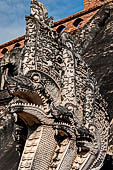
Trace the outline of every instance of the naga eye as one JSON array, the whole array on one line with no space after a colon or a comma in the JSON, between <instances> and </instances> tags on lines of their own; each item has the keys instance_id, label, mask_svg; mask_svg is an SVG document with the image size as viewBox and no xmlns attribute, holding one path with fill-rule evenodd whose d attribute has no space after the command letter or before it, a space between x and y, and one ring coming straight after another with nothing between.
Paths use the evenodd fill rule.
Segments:
<instances>
[{"instance_id":1,"label":"naga eye","mask_svg":"<svg viewBox=\"0 0 113 170\"><path fill-rule=\"evenodd\" d=\"M41 80L41 76L38 74L37 74L32 77L32 78L34 82L39 82Z\"/></svg>"}]
</instances>

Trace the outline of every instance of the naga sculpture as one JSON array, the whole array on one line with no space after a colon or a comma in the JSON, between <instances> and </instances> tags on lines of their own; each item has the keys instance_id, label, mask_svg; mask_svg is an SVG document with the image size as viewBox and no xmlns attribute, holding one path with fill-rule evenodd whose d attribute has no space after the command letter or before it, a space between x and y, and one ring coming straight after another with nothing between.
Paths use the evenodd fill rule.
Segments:
<instances>
[{"instance_id":1,"label":"naga sculpture","mask_svg":"<svg viewBox=\"0 0 113 170\"><path fill-rule=\"evenodd\" d=\"M67 33L58 33L52 29L53 23L53 17L48 18L47 12L44 6L39 2L32 0L31 3L31 12L30 16L26 16L26 22L27 24L25 40L25 44L23 49L13 49L14 55L10 56L10 52L5 54L5 55L1 62L1 72L2 74L1 89L7 89L12 97L8 105L5 107L4 112L13 115L15 119L15 132L14 137L17 142L17 151L19 151L21 155L21 159L17 170L87 170L98 170L102 167L108 148L109 126L108 119L107 121L106 105L99 92L96 81L93 74L87 65L76 52L74 39ZM14 54L17 53L18 57Z\"/></svg>"}]
</instances>

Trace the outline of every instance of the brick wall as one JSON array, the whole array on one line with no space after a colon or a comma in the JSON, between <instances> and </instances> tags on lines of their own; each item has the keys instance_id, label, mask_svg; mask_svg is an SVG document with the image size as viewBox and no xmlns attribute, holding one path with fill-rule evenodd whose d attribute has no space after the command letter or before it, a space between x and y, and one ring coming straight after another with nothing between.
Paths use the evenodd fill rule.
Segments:
<instances>
[{"instance_id":1,"label":"brick wall","mask_svg":"<svg viewBox=\"0 0 113 170\"><path fill-rule=\"evenodd\" d=\"M0 59L5 55L2 53L4 49L7 49L9 51L14 48L15 48L16 43L17 44L20 44L20 47L23 47L24 45L24 40L25 36L21 36L21 37L15 39L1 45L0 46Z\"/></svg>"},{"instance_id":2,"label":"brick wall","mask_svg":"<svg viewBox=\"0 0 113 170\"><path fill-rule=\"evenodd\" d=\"M77 13L77 16L76 15L74 19L70 19L70 20L65 22L62 24L59 23L58 26L56 26L53 28L56 32L57 30L61 25L65 27L65 31L64 29L65 32L70 32L68 33L74 34L75 32L80 30L92 17L93 16L95 15L98 10L93 10L95 11L87 12L84 14L81 13L81 15L78 15L80 13ZM74 23L79 19L81 19L81 21L78 25L74 25ZM63 22L63 19L62 20Z\"/></svg>"},{"instance_id":3,"label":"brick wall","mask_svg":"<svg viewBox=\"0 0 113 170\"><path fill-rule=\"evenodd\" d=\"M84 9L86 9L94 7L101 5L103 5L105 3L113 1L113 0L84 0Z\"/></svg>"}]
</instances>

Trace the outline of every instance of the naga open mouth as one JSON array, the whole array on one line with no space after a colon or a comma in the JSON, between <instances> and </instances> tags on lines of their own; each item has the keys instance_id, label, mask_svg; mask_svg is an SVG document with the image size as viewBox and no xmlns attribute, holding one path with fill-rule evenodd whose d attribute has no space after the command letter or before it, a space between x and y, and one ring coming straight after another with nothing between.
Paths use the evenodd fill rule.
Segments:
<instances>
[{"instance_id":1,"label":"naga open mouth","mask_svg":"<svg viewBox=\"0 0 113 170\"><path fill-rule=\"evenodd\" d=\"M12 104L10 105L11 111L12 113L16 113L19 117L19 118L23 120L26 125L32 132L30 132L30 136L28 135L27 143L26 144L25 149L30 140L30 138L34 133L35 135L35 139L36 137L37 130L43 127L47 126L48 131L53 131L53 135L52 140L56 142L54 149L54 156L52 153L51 158L51 164L49 170L55 169L57 168L58 169L63 166L63 162L61 158L67 159L66 158L69 149L71 155L73 155L73 159L72 165L74 161L77 165L75 157L77 151L79 157L79 155L84 155L84 157L86 157L89 151L88 147L84 146L85 145L80 142L86 140L85 144L87 144L87 140L90 144L89 138L82 135L79 136L79 138L76 138L76 134L75 123L73 116L73 114L65 107L58 105L60 106L54 106L53 103L51 95L52 93L48 92L48 91L42 84L38 82L35 87L32 81L27 82L27 77L25 81L23 78L24 83L20 80L22 79L18 77L18 81L19 83L17 87L16 80L14 79L13 83L8 87L10 87L10 91L11 93L14 97ZM41 131L40 134L37 134L37 142L38 142L38 136L41 136ZM77 143L78 145L78 150L77 150L76 145ZM43 140L43 136L42 138L39 140ZM84 161L85 158L82 160ZM40 144L39 147L40 149Z\"/></svg>"},{"instance_id":2,"label":"naga open mouth","mask_svg":"<svg viewBox=\"0 0 113 170\"><path fill-rule=\"evenodd\" d=\"M37 82L34 86L34 83L28 78L21 76L17 76L19 77L15 77L9 80L9 89L10 93L14 96L14 99L11 105L11 110L14 114L15 111L21 119L23 119L26 124L31 127L34 124L52 124L55 129L57 135L57 130L61 136L68 136L71 134L70 129L72 129L73 123L73 121L72 114L63 109L64 110L64 114L62 114L62 110L61 109L61 114L56 117L55 115L57 111L60 112L60 110L58 111L57 109L59 108L54 109L54 107L51 112L52 105L52 102L53 100L51 96L53 94L49 92L48 91L41 82ZM33 78L37 79L36 74ZM49 120L51 119L52 121Z\"/></svg>"},{"instance_id":3,"label":"naga open mouth","mask_svg":"<svg viewBox=\"0 0 113 170\"><path fill-rule=\"evenodd\" d=\"M22 91L16 91L12 94L16 97L18 97L18 101L17 99L16 104L18 103L20 106L23 102L23 104L30 105L35 105L39 107L41 109L45 111L48 107L48 103L50 101L48 101L49 99L41 94L40 91L35 92L24 90Z\"/></svg>"},{"instance_id":4,"label":"naga open mouth","mask_svg":"<svg viewBox=\"0 0 113 170\"><path fill-rule=\"evenodd\" d=\"M20 118L24 120L24 121L28 126L32 126L36 123L38 124L43 123L47 123L46 121L48 114L49 109L51 102L51 98L47 91L45 91L45 89L41 87L42 88L37 89L36 91L32 91L28 89L23 88L19 88L19 90L16 89L11 92L14 97L14 99L10 107L11 108L11 112L16 112Z\"/></svg>"}]
</instances>

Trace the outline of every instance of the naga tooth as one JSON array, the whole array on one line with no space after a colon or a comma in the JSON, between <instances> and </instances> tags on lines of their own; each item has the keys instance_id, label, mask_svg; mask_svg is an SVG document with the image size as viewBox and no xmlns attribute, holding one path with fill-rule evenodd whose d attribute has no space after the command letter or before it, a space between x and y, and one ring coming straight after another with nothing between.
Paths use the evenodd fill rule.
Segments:
<instances>
[{"instance_id":1,"label":"naga tooth","mask_svg":"<svg viewBox=\"0 0 113 170\"><path fill-rule=\"evenodd\" d=\"M37 106L41 109L41 105Z\"/></svg>"},{"instance_id":2,"label":"naga tooth","mask_svg":"<svg viewBox=\"0 0 113 170\"><path fill-rule=\"evenodd\" d=\"M38 107L41 109L44 107L41 105Z\"/></svg>"},{"instance_id":3,"label":"naga tooth","mask_svg":"<svg viewBox=\"0 0 113 170\"><path fill-rule=\"evenodd\" d=\"M17 122L17 118L18 120L17 115L16 113L12 114L14 115L15 122Z\"/></svg>"},{"instance_id":4,"label":"naga tooth","mask_svg":"<svg viewBox=\"0 0 113 170\"><path fill-rule=\"evenodd\" d=\"M45 101L45 97L43 96L41 96L41 98L44 102Z\"/></svg>"},{"instance_id":5,"label":"naga tooth","mask_svg":"<svg viewBox=\"0 0 113 170\"><path fill-rule=\"evenodd\" d=\"M33 106L36 106L34 103Z\"/></svg>"},{"instance_id":6,"label":"naga tooth","mask_svg":"<svg viewBox=\"0 0 113 170\"><path fill-rule=\"evenodd\" d=\"M57 129L59 127L57 123L56 126Z\"/></svg>"},{"instance_id":7,"label":"naga tooth","mask_svg":"<svg viewBox=\"0 0 113 170\"><path fill-rule=\"evenodd\" d=\"M78 148L79 152L81 152L81 147Z\"/></svg>"},{"instance_id":8,"label":"naga tooth","mask_svg":"<svg viewBox=\"0 0 113 170\"><path fill-rule=\"evenodd\" d=\"M44 104L43 108L47 108L46 104L45 106Z\"/></svg>"},{"instance_id":9,"label":"naga tooth","mask_svg":"<svg viewBox=\"0 0 113 170\"><path fill-rule=\"evenodd\" d=\"M55 132L57 136L58 134L58 129L55 129Z\"/></svg>"},{"instance_id":10,"label":"naga tooth","mask_svg":"<svg viewBox=\"0 0 113 170\"><path fill-rule=\"evenodd\" d=\"M35 92L38 94L39 94L39 91Z\"/></svg>"}]
</instances>

